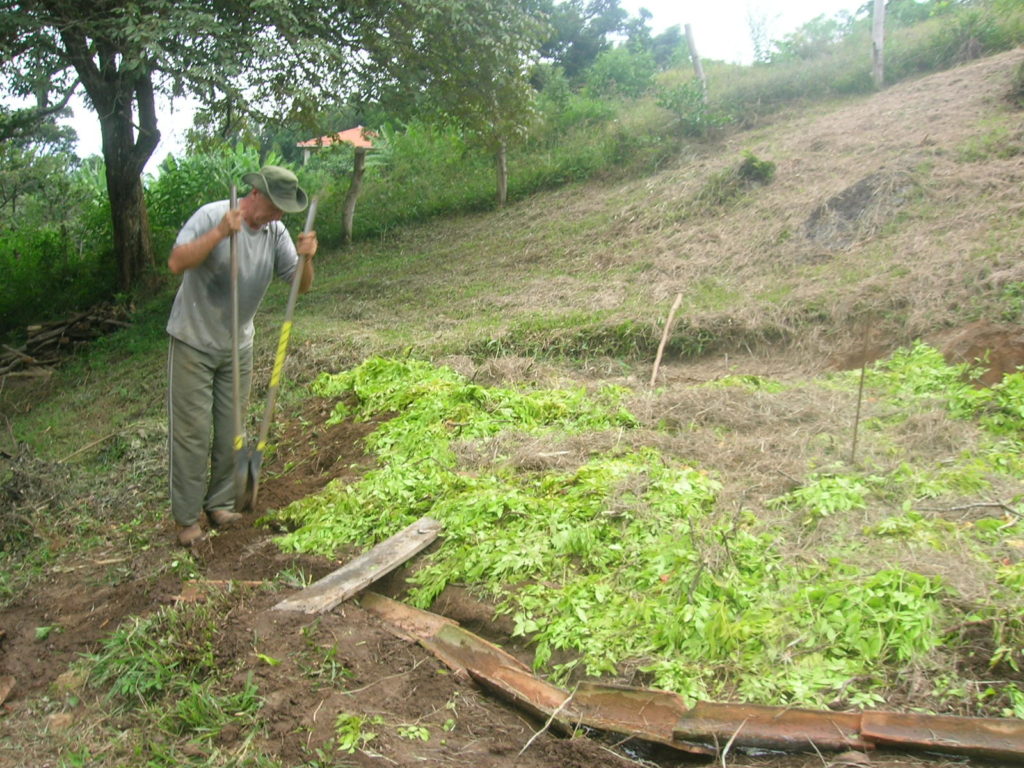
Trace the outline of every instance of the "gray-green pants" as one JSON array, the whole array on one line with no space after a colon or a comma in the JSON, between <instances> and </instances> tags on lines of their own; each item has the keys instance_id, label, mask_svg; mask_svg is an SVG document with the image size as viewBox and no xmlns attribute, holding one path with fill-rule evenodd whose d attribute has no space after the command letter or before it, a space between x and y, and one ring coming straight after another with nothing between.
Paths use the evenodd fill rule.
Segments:
<instances>
[{"instance_id":1,"label":"gray-green pants","mask_svg":"<svg viewBox=\"0 0 1024 768\"><path fill-rule=\"evenodd\" d=\"M169 476L171 512L176 523L185 526L198 522L201 511L230 510L234 507L234 420L231 352L212 353L199 350L171 337L168 359L169 394L168 398ZM243 416L246 411L252 372L252 346L239 351L240 387Z\"/></svg>"}]
</instances>

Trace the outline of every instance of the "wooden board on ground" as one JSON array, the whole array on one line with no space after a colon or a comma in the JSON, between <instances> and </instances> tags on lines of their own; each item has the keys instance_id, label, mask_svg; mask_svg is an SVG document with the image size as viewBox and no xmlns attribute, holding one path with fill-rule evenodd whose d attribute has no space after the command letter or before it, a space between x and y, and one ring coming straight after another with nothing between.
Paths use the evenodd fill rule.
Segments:
<instances>
[{"instance_id":1,"label":"wooden board on ground","mask_svg":"<svg viewBox=\"0 0 1024 768\"><path fill-rule=\"evenodd\" d=\"M10 696L16 685L16 681L14 677L9 675L0 677L0 704L3 704Z\"/></svg>"},{"instance_id":2,"label":"wooden board on ground","mask_svg":"<svg viewBox=\"0 0 1024 768\"><path fill-rule=\"evenodd\" d=\"M442 524L431 518L425 516L401 531L308 587L296 595L273 606L275 610L301 611L309 614L327 612L408 560L431 544L439 534Z\"/></svg>"},{"instance_id":3,"label":"wooden board on ground","mask_svg":"<svg viewBox=\"0 0 1024 768\"><path fill-rule=\"evenodd\" d=\"M373 593L366 593L362 599L362 607L382 617L399 637L412 636L459 677L468 676L488 690L562 733L571 734L581 725L663 744L694 755L714 756L717 750L707 746L679 741L673 737L673 728L686 708L681 698L675 693L595 684L581 685L570 693L537 676L522 662L500 647L472 633L447 619Z\"/></svg>"}]
</instances>

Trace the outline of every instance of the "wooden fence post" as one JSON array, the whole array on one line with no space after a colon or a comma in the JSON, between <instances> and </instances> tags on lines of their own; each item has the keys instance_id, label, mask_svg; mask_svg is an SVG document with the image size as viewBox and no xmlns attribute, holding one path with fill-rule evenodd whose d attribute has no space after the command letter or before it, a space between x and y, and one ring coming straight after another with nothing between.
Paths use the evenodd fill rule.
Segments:
<instances>
[{"instance_id":1,"label":"wooden fence post","mask_svg":"<svg viewBox=\"0 0 1024 768\"><path fill-rule=\"evenodd\" d=\"M874 0L872 38L873 64L873 81L876 89L881 89L884 82L884 31L885 9L885 0Z\"/></svg>"},{"instance_id":2,"label":"wooden fence post","mask_svg":"<svg viewBox=\"0 0 1024 768\"><path fill-rule=\"evenodd\" d=\"M693 33L690 24L685 24L685 32L691 59L696 76L701 85L702 97L705 102L707 97L707 86L706 77L704 73L699 55L696 48Z\"/></svg>"}]
</instances>

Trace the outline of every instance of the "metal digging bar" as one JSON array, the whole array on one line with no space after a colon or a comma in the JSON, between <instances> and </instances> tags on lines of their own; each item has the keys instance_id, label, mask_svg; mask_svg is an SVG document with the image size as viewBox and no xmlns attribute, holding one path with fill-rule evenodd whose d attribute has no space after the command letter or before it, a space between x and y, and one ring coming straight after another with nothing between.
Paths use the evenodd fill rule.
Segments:
<instances>
[{"instance_id":1,"label":"metal digging bar","mask_svg":"<svg viewBox=\"0 0 1024 768\"><path fill-rule=\"evenodd\" d=\"M239 270L237 244L237 233L232 230L229 240L230 268L231 333L232 337L232 382L234 433L234 460L233 481L237 508L247 483L248 467L243 426L240 381L239 345L240 341L239 324L239 307L238 284ZM230 210L234 211L238 207L237 188L233 183L230 188Z\"/></svg>"}]
</instances>

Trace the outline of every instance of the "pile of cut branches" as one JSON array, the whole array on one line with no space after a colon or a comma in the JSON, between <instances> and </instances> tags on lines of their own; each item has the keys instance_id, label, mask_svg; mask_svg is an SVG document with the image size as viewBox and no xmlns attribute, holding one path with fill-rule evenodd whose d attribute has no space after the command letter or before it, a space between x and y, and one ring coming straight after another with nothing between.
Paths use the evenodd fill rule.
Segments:
<instances>
[{"instance_id":1,"label":"pile of cut branches","mask_svg":"<svg viewBox=\"0 0 1024 768\"><path fill-rule=\"evenodd\" d=\"M128 326L132 308L124 304L105 303L72 315L66 319L28 326L26 330L26 342L17 348L4 344L0 346L0 376L15 374L26 375L44 375L81 345Z\"/></svg>"}]
</instances>

